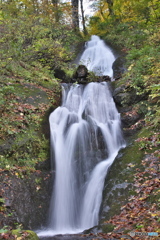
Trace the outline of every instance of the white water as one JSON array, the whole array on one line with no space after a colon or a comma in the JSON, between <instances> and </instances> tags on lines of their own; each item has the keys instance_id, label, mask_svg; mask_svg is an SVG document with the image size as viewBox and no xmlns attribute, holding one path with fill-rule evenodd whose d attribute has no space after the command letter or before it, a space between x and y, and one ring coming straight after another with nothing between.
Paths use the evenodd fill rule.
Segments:
<instances>
[{"instance_id":1,"label":"white water","mask_svg":"<svg viewBox=\"0 0 160 240\"><path fill-rule=\"evenodd\" d=\"M103 40L102 40L97 36L93 35L91 38L91 40L86 43L85 51L83 53L80 60L80 63L84 65L88 68L89 71L93 71L97 76L110 76L112 79L113 75L112 65L115 60L115 58L111 50L108 46L106 46Z\"/></svg>"},{"instance_id":2,"label":"white water","mask_svg":"<svg viewBox=\"0 0 160 240\"><path fill-rule=\"evenodd\" d=\"M62 106L57 108L50 116L51 143L52 155L52 161L55 162L55 177L53 193L51 201L50 210L49 222L48 226L45 230L38 233L39 236L51 236L59 234L67 234L78 233L90 228L98 224L100 207L101 205L104 182L108 169L113 162L119 150L125 146L121 131L121 126L120 117L110 92L108 83L103 82L101 83L90 83L85 86L76 84L69 86L65 83L63 86Z\"/></svg>"}]
</instances>

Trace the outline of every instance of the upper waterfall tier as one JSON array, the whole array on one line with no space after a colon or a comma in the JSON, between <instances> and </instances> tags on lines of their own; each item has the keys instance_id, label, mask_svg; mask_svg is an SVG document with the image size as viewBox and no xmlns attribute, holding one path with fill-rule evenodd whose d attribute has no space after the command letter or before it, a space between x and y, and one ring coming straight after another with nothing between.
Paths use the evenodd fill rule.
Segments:
<instances>
[{"instance_id":1,"label":"upper waterfall tier","mask_svg":"<svg viewBox=\"0 0 160 240\"><path fill-rule=\"evenodd\" d=\"M89 71L93 71L97 76L108 76L112 78L113 76L113 71L112 67L113 63L115 60L115 58L110 48L107 46L106 45L103 40L102 40L97 36L94 35L90 38L92 39L86 43L85 49L80 59L79 63L86 66L87 67Z\"/></svg>"}]
</instances>

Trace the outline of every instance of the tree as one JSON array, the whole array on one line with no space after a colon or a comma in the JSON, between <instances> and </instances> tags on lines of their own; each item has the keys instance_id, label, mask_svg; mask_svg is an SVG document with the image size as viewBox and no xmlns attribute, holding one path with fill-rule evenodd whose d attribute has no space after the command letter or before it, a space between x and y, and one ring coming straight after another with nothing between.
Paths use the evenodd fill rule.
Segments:
<instances>
[{"instance_id":1,"label":"tree","mask_svg":"<svg viewBox=\"0 0 160 240\"><path fill-rule=\"evenodd\" d=\"M113 4L114 0L106 0L106 1L108 5L109 15L113 16L114 14L113 8Z\"/></svg>"},{"instance_id":2,"label":"tree","mask_svg":"<svg viewBox=\"0 0 160 240\"><path fill-rule=\"evenodd\" d=\"M78 15L79 9L79 0L71 0L72 6L72 23L73 27L75 30L79 30L79 13Z\"/></svg>"},{"instance_id":3,"label":"tree","mask_svg":"<svg viewBox=\"0 0 160 240\"><path fill-rule=\"evenodd\" d=\"M83 0L80 0L81 12L82 18L82 22L83 30L84 34L87 34L87 32L85 24L84 10L83 7Z\"/></svg>"}]
</instances>

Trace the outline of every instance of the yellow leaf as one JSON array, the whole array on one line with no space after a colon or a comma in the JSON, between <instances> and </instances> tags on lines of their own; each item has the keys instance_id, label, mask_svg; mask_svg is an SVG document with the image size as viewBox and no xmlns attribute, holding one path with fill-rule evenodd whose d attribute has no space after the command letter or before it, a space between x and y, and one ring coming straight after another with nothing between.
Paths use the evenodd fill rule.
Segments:
<instances>
[{"instance_id":1,"label":"yellow leaf","mask_svg":"<svg viewBox=\"0 0 160 240\"><path fill-rule=\"evenodd\" d=\"M129 71L133 68L134 64L132 64L128 67L128 71Z\"/></svg>"},{"instance_id":2,"label":"yellow leaf","mask_svg":"<svg viewBox=\"0 0 160 240\"><path fill-rule=\"evenodd\" d=\"M147 196L139 198L139 200L143 200L147 198Z\"/></svg>"},{"instance_id":3,"label":"yellow leaf","mask_svg":"<svg viewBox=\"0 0 160 240\"><path fill-rule=\"evenodd\" d=\"M159 214L157 213L152 213L151 216L154 217L159 216Z\"/></svg>"}]
</instances>

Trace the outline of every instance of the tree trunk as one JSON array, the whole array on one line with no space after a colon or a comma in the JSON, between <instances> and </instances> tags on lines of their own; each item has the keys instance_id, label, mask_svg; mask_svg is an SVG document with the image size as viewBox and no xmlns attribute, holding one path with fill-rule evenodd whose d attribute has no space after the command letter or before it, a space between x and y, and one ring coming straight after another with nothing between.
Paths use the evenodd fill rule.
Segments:
<instances>
[{"instance_id":1,"label":"tree trunk","mask_svg":"<svg viewBox=\"0 0 160 240\"><path fill-rule=\"evenodd\" d=\"M59 22L60 17L58 5L58 0L52 0L52 3L54 7L54 11L55 21L58 22Z\"/></svg>"},{"instance_id":2,"label":"tree trunk","mask_svg":"<svg viewBox=\"0 0 160 240\"><path fill-rule=\"evenodd\" d=\"M109 15L113 16L114 15L113 6L113 1L115 0L106 0L107 4L108 2Z\"/></svg>"},{"instance_id":3,"label":"tree trunk","mask_svg":"<svg viewBox=\"0 0 160 240\"><path fill-rule=\"evenodd\" d=\"M81 12L82 17L82 21L83 31L86 36L87 32L85 24L85 20L83 6L83 0L80 0Z\"/></svg>"},{"instance_id":4,"label":"tree trunk","mask_svg":"<svg viewBox=\"0 0 160 240\"><path fill-rule=\"evenodd\" d=\"M73 27L75 30L79 30L79 10L78 12L79 8L79 0L71 0L72 6L72 23Z\"/></svg>"}]
</instances>

